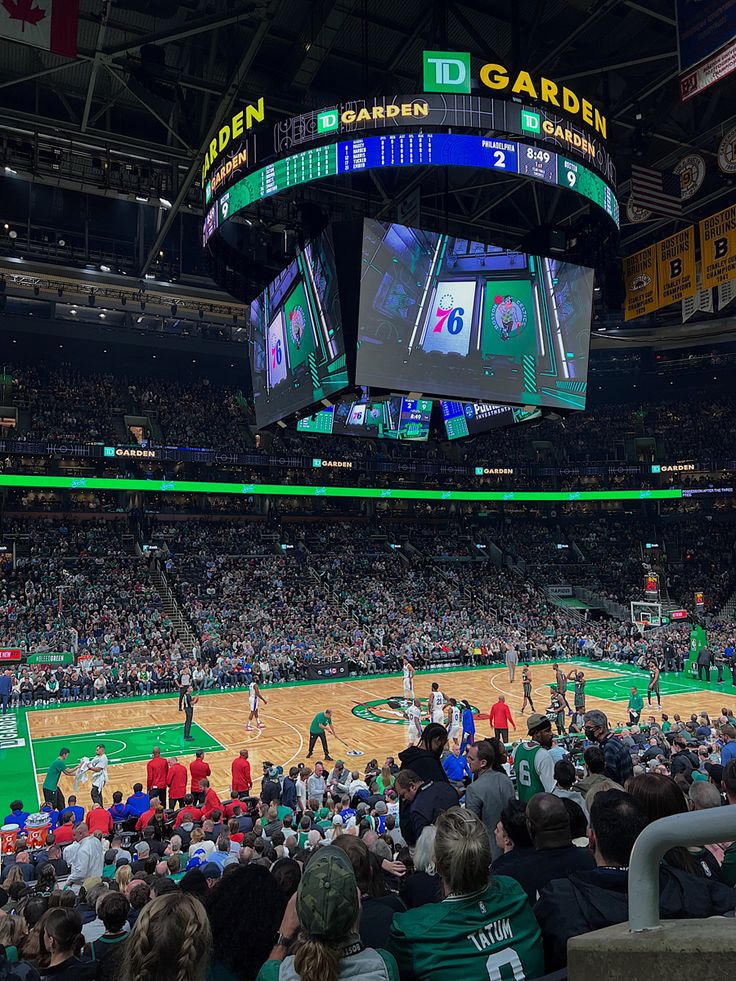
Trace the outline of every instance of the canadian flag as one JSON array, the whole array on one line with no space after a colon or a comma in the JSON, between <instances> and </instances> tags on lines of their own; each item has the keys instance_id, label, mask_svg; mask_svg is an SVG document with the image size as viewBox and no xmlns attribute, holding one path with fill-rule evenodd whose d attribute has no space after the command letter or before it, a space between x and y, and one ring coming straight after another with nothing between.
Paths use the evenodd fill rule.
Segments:
<instances>
[{"instance_id":1,"label":"canadian flag","mask_svg":"<svg viewBox=\"0 0 736 981\"><path fill-rule=\"evenodd\" d=\"M77 57L77 35L79 11L79 0L0 0L0 37L39 47L57 54L72 58Z\"/></svg>"}]
</instances>

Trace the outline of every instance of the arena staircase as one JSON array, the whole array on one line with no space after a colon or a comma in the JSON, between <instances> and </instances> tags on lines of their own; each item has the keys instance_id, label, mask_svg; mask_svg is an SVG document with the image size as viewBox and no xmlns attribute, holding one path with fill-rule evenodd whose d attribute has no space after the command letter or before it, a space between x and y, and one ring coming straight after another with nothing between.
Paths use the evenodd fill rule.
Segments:
<instances>
[{"instance_id":1,"label":"arena staircase","mask_svg":"<svg viewBox=\"0 0 736 981\"><path fill-rule=\"evenodd\" d=\"M174 593L164 573L158 569L151 568L151 579L162 600L164 611L175 627L178 636L188 655L192 656L195 646L199 647L196 637L187 619L182 612Z\"/></svg>"},{"instance_id":2,"label":"arena staircase","mask_svg":"<svg viewBox=\"0 0 736 981\"><path fill-rule=\"evenodd\" d=\"M723 618L731 621L736 620L736 590L735 590L726 601L720 611L720 616Z\"/></svg>"}]
</instances>

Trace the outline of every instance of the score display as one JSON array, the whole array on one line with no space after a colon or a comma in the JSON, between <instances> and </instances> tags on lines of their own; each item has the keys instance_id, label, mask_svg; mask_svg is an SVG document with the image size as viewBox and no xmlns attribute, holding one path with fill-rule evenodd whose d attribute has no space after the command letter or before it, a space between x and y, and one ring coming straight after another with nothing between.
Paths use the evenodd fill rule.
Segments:
<instances>
[{"instance_id":1,"label":"score display","mask_svg":"<svg viewBox=\"0 0 736 981\"><path fill-rule=\"evenodd\" d=\"M518 175L569 189L591 201L604 211L618 228L619 208L612 188L591 170L552 151L513 140L493 139L472 135L437 133L398 133L343 141L312 148L280 159L249 174L223 194L213 205L205 217L203 235L205 244L217 227L237 213L265 198L297 186L330 177L387 167L416 166L458 166L494 170L501 173Z\"/></svg>"},{"instance_id":2,"label":"score display","mask_svg":"<svg viewBox=\"0 0 736 981\"><path fill-rule=\"evenodd\" d=\"M400 396L393 396L380 400L374 400L368 391L364 390L363 397L353 400L345 399L336 404L298 421L296 429L300 432L399 440L404 441L424 441L428 440L432 406L432 401L428 399L411 399Z\"/></svg>"}]
</instances>

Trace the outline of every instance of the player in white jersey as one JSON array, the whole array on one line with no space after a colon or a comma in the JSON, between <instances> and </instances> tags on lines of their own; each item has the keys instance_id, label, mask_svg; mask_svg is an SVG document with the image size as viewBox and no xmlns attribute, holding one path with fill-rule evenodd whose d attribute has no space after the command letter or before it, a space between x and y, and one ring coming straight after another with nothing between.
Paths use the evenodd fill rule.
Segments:
<instances>
[{"instance_id":1,"label":"player in white jersey","mask_svg":"<svg viewBox=\"0 0 736 981\"><path fill-rule=\"evenodd\" d=\"M415 671L410 661L404 656L402 669L403 671L403 695L405 704L409 704L413 702L414 698L413 682Z\"/></svg>"},{"instance_id":2,"label":"player in white jersey","mask_svg":"<svg viewBox=\"0 0 736 981\"><path fill-rule=\"evenodd\" d=\"M448 743L451 739L454 745L459 745L461 726L461 710L457 705L456 698L450 698L445 710L447 714Z\"/></svg>"},{"instance_id":3,"label":"player in white jersey","mask_svg":"<svg viewBox=\"0 0 736 981\"><path fill-rule=\"evenodd\" d=\"M422 730L421 717L421 704L420 699L415 698L409 705L405 712L405 716L408 722L407 733L407 745L410 746L418 743L421 737Z\"/></svg>"},{"instance_id":4,"label":"player in white jersey","mask_svg":"<svg viewBox=\"0 0 736 981\"><path fill-rule=\"evenodd\" d=\"M250 714L245 729L247 731L253 731L253 727L250 722L255 719L257 729L262 729L266 727L259 721L258 714L258 701L262 701L264 705L268 705L267 701L261 693L257 682L252 680L249 684L249 694L248 698L250 710Z\"/></svg>"},{"instance_id":5,"label":"player in white jersey","mask_svg":"<svg viewBox=\"0 0 736 981\"><path fill-rule=\"evenodd\" d=\"M434 682L431 686L431 690L429 700L429 712L431 721L435 723L444 724L444 716L445 696L439 689L438 683Z\"/></svg>"}]
</instances>

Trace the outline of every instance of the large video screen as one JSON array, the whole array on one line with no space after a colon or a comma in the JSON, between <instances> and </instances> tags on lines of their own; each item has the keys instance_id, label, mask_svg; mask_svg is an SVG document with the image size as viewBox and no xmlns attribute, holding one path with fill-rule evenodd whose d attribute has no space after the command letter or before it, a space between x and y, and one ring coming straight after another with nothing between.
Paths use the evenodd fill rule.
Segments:
<instances>
[{"instance_id":1,"label":"large video screen","mask_svg":"<svg viewBox=\"0 0 736 981\"><path fill-rule=\"evenodd\" d=\"M442 415L448 440L478 435L491 430L533 420L541 417L541 410L530 407L518 407L488 403L441 400Z\"/></svg>"},{"instance_id":2,"label":"large video screen","mask_svg":"<svg viewBox=\"0 0 736 981\"><path fill-rule=\"evenodd\" d=\"M363 231L356 381L363 385L489 402L582 409L586 399L594 270L549 258L513 252L469 240L367 219Z\"/></svg>"},{"instance_id":3,"label":"large video screen","mask_svg":"<svg viewBox=\"0 0 736 981\"><path fill-rule=\"evenodd\" d=\"M263 428L347 387L348 379L333 242L329 232L325 232L308 245L299 255L251 304L250 359L257 427Z\"/></svg>"},{"instance_id":4,"label":"large video screen","mask_svg":"<svg viewBox=\"0 0 736 981\"><path fill-rule=\"evenodd\" d=\"M432 401L427 399L410 399L399 396L393 396L380 400L372 398L368 390L364 389L360 398L340 400L337 404L302 419L297 424L297 430L301 432L411 441L426 441L429 435Z\"/></svg>"}]
</instances>

